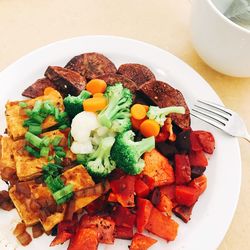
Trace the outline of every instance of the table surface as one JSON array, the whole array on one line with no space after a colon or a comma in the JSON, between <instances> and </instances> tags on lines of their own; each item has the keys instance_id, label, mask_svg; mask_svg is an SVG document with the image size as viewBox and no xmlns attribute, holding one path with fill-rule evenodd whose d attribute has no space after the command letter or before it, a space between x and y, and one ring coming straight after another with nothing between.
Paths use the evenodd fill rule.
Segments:
<instances>
[{"instance_id":1,"label":"table surface","mask_svg":"<svg viewBox=\"0 0 250 250\"><path fill-rule=\"evenodd\" d=\"M20 57L37 48L57 40L84 35L117 35L141 40L155 45L172 53L187 63L203 76L218 94L226 106L234 110L240 114L250 129L249 103L250 95L250 78L234 78L223 75L213 70L201 60L193 48L190 38L189 20L190 16L191 0L123 0L9 0L0 0L0 71ZM250 218L250 196L248 192L250 188L250 172L248 166L250 161L249 144L240 138L240 144L242 160L242 186L238 206L231 225L218 250L249 249L250 240L249 236Z\"/></svg>"}]
</instances>

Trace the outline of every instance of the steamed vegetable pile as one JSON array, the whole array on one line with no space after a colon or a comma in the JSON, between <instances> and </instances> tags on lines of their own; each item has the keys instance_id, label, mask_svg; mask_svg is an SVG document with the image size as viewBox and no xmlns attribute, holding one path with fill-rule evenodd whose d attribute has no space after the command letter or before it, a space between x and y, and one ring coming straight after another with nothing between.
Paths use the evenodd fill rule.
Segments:
<instances>
[{"instance_id":1,"label":"steamed vegetable pile","mask_svg":"<svg viewBox=\"0 0 250 250\"><path fill-rule=\"evenodd\" d=\"M55 216L57 222L53 230L57 233L50 246L59 245L70 239L68 250L90 249L96 249L99 243L113 244L115 238L126 239L132 239L130 250L140 249L145 250L158 241L142 234L146 230L168 241L176 239L179 224L171 217L173 212L186 223L190 220L192 210L199 197L206 190L207 180L203 174L208 163L205 153L212 154L214 149L214 139L211 133L204 131L194 131L190 129L181 129L172 120L170 114L185 114L185 108L181 106L172 106L161 108L157 106L140 104L134 100L131 91L119 82L108 86L105 81L100 79L92 79L87 83L86 88L78 95L67 95L62 101L64 110L60 109L59 101L55 104L50 100L36 99L32 105L25 102L19 102L20 113L25 114L26 118L22 125L25 129L22 154L35 164L43 164L42 169L34 173L39 176L34 183L17 181L12 188L10 196L17 207L17 201L34 196L43 196L43 192L48 192L52 201L47 200L41 197L31 204L35 209L35 217L39 209L39 214L36 222L41 223L46 232L52 229L51 225L46 220L52 221L51 217ZM23 245L27 245L31 239L26 230L26 225L22 223L16 227L15 234ZM60 95L57 91L50 87L45 89L44 96L55 96ZM9 196L4 200L5 193L0 193L0 198L5 202L9 202ZM42 189L41 193L32 194L32 189ZM135 225L138 233L132 233ZM76 213L81 214L80 222ZM82 209L86 212L82 216Z\"/></svg>"}]
</instances>

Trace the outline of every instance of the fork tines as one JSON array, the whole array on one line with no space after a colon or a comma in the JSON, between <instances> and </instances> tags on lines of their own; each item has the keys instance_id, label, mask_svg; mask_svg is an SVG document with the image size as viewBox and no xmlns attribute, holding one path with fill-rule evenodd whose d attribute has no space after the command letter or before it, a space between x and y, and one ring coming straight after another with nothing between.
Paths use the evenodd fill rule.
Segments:
<instances>
[{"instance_id":1,"label":"fork tines","mask_svg":"<svg viewBox=\"0 0 250 250\"><path fill-rule=\"evenodd\" d=\"M226 126L226 122L228 122L230 117L232 116L231 111L222 106L214 103L202 100L197 100L197 104L194 105L194 109L193 107L192 110L191 114L195 117L200 119L218 128L222 129Z\"/></svg>"}]
</instances>

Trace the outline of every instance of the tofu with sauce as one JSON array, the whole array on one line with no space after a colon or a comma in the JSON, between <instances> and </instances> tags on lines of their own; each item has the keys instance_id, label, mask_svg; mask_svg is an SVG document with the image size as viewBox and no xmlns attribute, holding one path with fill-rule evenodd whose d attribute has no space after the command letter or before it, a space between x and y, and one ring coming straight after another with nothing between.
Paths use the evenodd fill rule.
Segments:
<instances>
[{"instance_id":1,"label":"tofu with sauce","mask_svg":"<svg viewBox=\"0 0 250 250\"><path fill-rule=\"evenodd\" d=\"M0 136L0 173L3 168L8 167L14 169L16 169L13 152L12 151L13 142L15 142L8 136Z\"/></svg>"},{"instance_id":2,"label":"tofu with sauce","mask_svg":"<svg viewBox=\"0 0 250 250\"><path fill-rule=\"evenodd\" d=\"M39 210L33 211L30 206L32 198L34 200L43 198L48 200L52 198L52 195L48 187L41 184L37 184L34 182L29 182L28 181L31 193L31 197L23 199L17 194L16 190L16 186L11 187L9 191L10 198L11 198L21 218L27 226L33 225L39 222L43 225L45 231L49 231L57 224L63 220L66 208L66 204L63 205L63 211L54 213L43 220L39 217ZM65 183L65 185L69 184L73 184L73 190L75 191L96 185L86 170L82 165L78 165L64 172L61 176ZM85 206L94 200L99 197L96 194L95 196L85 197L85 201L84 198L79 199L79 201L76 200L77 210Z\"/></svg>"},{"instance_id":3,"label":"tofu with sauce","mask_svg":"<svg viewBox=\"0 0 250 250\"><path fill-rule=\"evenodd\" d=\"M14 141L13 140L12 146L13 144L12 151L14 156L14 160L16 164L16 169L17 175L20 181L24 181L33 179L41 175L42 173L42 167L47 164L48 164L48 160L47 157L44 157L36 158L30 155L24 148L26 142L23 138L22 140ZM53 131L52 131L41 134L41 137L48 136L52 140L57 136L58 136L62 137L61 141L66 148L65 150L66 154L66 157L70 158L73 162L76 158L76 156L68 149L67 148L67 140L66 135L59 130L55 130Z\"/></svg>"},{"instance_id":4,"label":"tofu with sauce","mask_svg":"<svg viewBox=\"0 0 250 250\"><path fill-rule=\"evenodd\" d=\"M6 105L6 109L5 114L6 115L7 127L8 135L14 139L15 140L25 137L24 136L27 131L27 127L23 127L23 124L24 120L28 119L28 117L25 112L25 108L21 108L19 105L19 101L8 101ZM36 101L41 100L39 101L43 101L50 100L52 104L56 107L61 111L64 111L63 99L59 92L55 90L51 90L46 94L42 96L32 99L21 101L27 104L27 108L32 109L34 106ZM48 116L45 120L42 125L42 129L46 129L52 127L57 124L56 119L52 116Z\"/></svg>"}]
</instances>

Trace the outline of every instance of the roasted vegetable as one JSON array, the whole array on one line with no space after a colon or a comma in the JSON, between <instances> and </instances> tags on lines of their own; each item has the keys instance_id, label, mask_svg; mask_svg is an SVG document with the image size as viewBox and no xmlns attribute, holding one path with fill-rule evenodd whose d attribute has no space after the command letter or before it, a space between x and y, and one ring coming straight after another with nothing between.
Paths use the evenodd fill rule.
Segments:
<instances>
[{"instance_id":1,"label":"roasted vegetable","mask_svg":"<svg viewBox=\"0 0 250 250\"><path fill-rule=\"evenodd\" d=\"M65 97L63 103L64 101L65 110L68 114L70 118L74 118L77 114L83 111L83 101L91 96L91 93L85 90L83 90L78 96L74 96L68 95L66 98Z\"/></svg>"},{"instance_id":2,"label":"roasted vegetable","mask_svg":"<svg viewBox=\"0 0 250 250\"><path fill-rule=\"evenodd\" d=\"M115 132L122 132L127 130L130 129L131 125L130 118L130 111L129 109L132 103L132 95L129 89L123 87L121 83L115 84L117 85L107 87L107 89L105 93L106 98L108 99L108 103L107 107L103 110L102 110L98 116L98 120L101 125L110 128Z\"/></svg>"},{"instance_id":3,"label":"roasted vegetable","mask_svg":"<svg viewBox=\"0 0 250 250\"><path fill-rule=\"evenodd\" d=\"M142 140L138 142L135 142L134 139L135 133L134 135L133 131L129 130L117 136L113 148L112 146L111 155L112 159L116 162L117 166L121 168L127 173L133 175L139 174L143 169L145 164L143 159L141 159L142 154L153 149L155 146L155 141L154 137L150 137Z\"/></svg>"},{"instance_id":4,"label":"roasted vegetable","mask_svg":"<svg viewBox=\"0 0 250 250\"><path fill-rule=\"evenodd\" d=\"M78 155L78 161L82 163L86 168L90 174L91 175L97 177L106 177L111 171L115 169L116 165L114 161L111 159L110 154L111 148L115 142L115 138L113 137L107 137L103 139L102 139L97 149L92 153L88 154Z\"/></svg>"},{"instance_id":5,"label":"roasted vegetable","mask_svg":"<svg viewBox=\"0 0 250 250\"><path fill-rule=\"evenodd\" d=\"M156 121L162 126L163 126L167 116L171 113L185 114L185 108L181 106L173 106L162 108L157 107L159 106L151 106L150 105L149 110L147 113L148 118Z\"/></svg>"}]
</instances>

